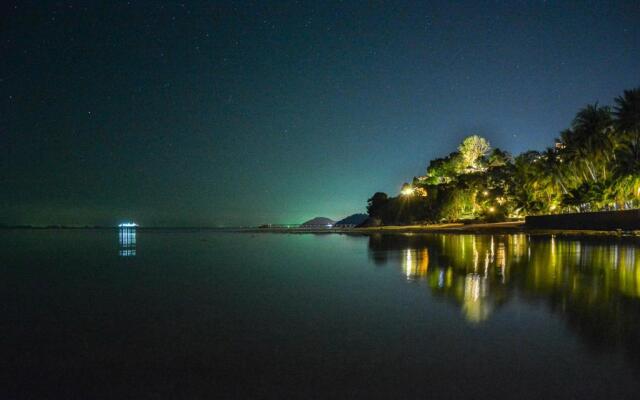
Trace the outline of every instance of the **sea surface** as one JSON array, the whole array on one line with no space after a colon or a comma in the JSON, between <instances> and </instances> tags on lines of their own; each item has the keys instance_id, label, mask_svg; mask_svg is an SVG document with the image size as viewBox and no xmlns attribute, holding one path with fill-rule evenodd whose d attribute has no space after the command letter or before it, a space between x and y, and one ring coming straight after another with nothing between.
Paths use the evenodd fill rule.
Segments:
<instances>
[{"instance_id":1,"label":"sea surface","mask_svg":"<svg viewBox=\"0 0 640 400\"><path fill-rule=\"evenodd\" d=\"M640 399L640 242L633 239L572 238L501 235L409 234L373 235L236 233L199 230L194 231L136 230L0 230L0 250L0 399L175 399L222 398L573 399Z\"/></svg>"}]
</instances>

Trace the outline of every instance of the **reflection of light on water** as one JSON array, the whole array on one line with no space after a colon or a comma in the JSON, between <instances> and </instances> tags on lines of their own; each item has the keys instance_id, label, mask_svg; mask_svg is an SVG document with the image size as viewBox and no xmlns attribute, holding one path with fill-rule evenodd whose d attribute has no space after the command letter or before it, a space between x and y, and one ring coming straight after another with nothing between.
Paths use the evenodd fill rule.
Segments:
<instances>
[{"instance_id":1,"label":"reflection of light on water","mask_svg":"<svg viewBox=\"0 0 640 400\"><path fill-rule=\"evenodd\" d=\"M502 277L502 283L505 283L506 275L506 251L504 243L498 243L498 247L496 255L496 262L500 276Z\"/></svg>"},{"instance_id":2,"label":"reflection of light on water","mask_svg":"<svg viewBox=\"0 0 640 400\"><path fill-rule=\"evenodd\" d=\"M402 258L402 268L408 280L424 277L427 275L429 260L428 250L425 248L420 250L408 249L403 251L404 254Z\"/></svg>"},{"instance_id":3,"label":"reflection of light on water","mask_svg":"<svg viewBox=\"0 0 640 400\"><path fill-rule=\"evenodd\" d=\"M476 323L486 320L489 316L491 312L491 304L487 301L488 293L488 289L487 278L474 273L467 275L465 278L463 312L467 320Z\"/></svg>"},{"instance_id":4,"label":"reflection of light on water","mask_svg":"<svg viewBox=\"0 0 640 400\"><path fill-rule=\"evenodd\" d=\"M622 258L622 263L625 268L629 270L633 270L635 266L635 252L633 248L629 247L625 248L621 258Z\"/></svg>"},{"instance_id":5,"label":"reflection of light on water","mask_svg":"<svg viewBox=\"0 0 640 400\"><path fill-rule=\"evenodd\" d=\"M496 262L498 267L502 269L506 268L506 251L504 243L500 242L502 243L499 243L496 255Z\"/></svg>"},{"instance_id":6,"label":"reflection of light on water","mask_svg":"<svg viewBox=\"0 0 640 400\"><path fill-rule=\"evenodd\" d=\"M413 273L413 269L412 254L412 250L405 250L405 264L404 262L403 268L408 279L411 277Z\"/></svg>"},{"instance_id":7,"label":"reflection of light on water","mask_svg":"<svg viewBox=\"0 0 640 400\"><path fill-rule=\"evenodd\" d=\"M119 255L124 257L136 255L136 231L135 227L120 227L119 232Z\"/></svg>"},{"instance_id":8,"label":"reflection of light on water","mask_svg":"<svg viewBox=\"0 0 640 400\"><path fill-rule=\"evenodd\" d=\"M474 272L477 272L478 268L479 258L479 254L476 247L476 237L474 236L472 241L473 261L473 266Z\"/></svg>"},{"instance_id":9,"label":"reflection of light on water","mask_svg":"<svg viewBox=\"0 0 640 400\"><path fill-rule=\"evenodd\" d=\"M565 312L575 312L566 305L577 304L588 310L609 306L614 313L621 301L640 301L640 257L636 256L640 249L638 243L568 239L560 236L534 237L527 235L447 236L443 235L432 239L428 236L411 241L402 242L389 249L397 258L397 266L402 267L402 276L410 281L421 280L436 294L454 300L459 306L463 316L471 323L479 323L487 320L515 298L520 290L533 297L558 296L559 308Z\"/></svg>"},{"instance_id":10,"label":"reflection of light on water","mask_svg":"<svg viewBox=\"0 0 640 400\"><path fill-rule=\"evenodd\" d=\"M484 277L487 277L488 273L490 260L489 255L489 253L486 253L485 256L484 274Z\"/></svg>"},{"instance_id":11,"label":"reflection of light on water","mask_svg":"<svg viewBox=\"0 0 640 400\"><path fill-rule=\"evenodd\" d=\"M477 301L480 297L480 276L476 274L470 274L465 277L465 291L464 296L465 300L472 301Z\"/></svg>"},{"instance_id":12,"label":"reflection of light on water","mask_svg":"<svg viewBox=\"0 0 640 400\"><path fill-rule=\"evenodd\" d=\"M490 250L491 262L493 263L494 260L495 248L494 236L492 234L491 239Z\"/></svg>"}]
</instances>

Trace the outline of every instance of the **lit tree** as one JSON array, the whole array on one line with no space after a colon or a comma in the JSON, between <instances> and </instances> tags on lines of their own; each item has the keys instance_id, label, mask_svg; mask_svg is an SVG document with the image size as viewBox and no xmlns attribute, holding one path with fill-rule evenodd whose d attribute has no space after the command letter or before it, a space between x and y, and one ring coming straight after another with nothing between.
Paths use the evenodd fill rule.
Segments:
<instances>
[{"instance_id":1,"label":"lit tree","mask_svg":"<svg viewBox=\"0 0 640 400\"><path fill-rule=\"evenodd\" d=\"M379 193L369 200L369 211L383 216L383 222L459 220L473 218L499 219L506 217L574 211L592 211L636 207L640 206L640 88L624 91L622 96L616 98L613 108L593 104L580 109L568 128L561 133L554 146L541 152L529 151L514 157L499 149L491 150L488 140L476 135L465 138L456 151L445 157L435 159L430 162L425 176L414 179L412 184L404 184L399 196L388 198Z\"/></svg>"},{"instance_id":2,"label":"lit tree","mask_svg":"<svg viewBox=\"0 0 640 400\"><path fill-rule=\"evenodd\" d=\"M490 145L487 140L477 135L473 135L464 139L458 149L462 159L463 169L475 171L482 169L482 160L488 153L490 149Z\"/></svg>"}]
</instances>

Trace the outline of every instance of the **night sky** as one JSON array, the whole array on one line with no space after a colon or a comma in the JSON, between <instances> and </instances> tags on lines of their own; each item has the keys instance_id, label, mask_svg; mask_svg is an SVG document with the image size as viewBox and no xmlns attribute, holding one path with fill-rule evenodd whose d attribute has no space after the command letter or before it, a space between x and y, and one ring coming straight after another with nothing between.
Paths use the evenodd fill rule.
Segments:
<instances>
[{"instance_id":1,"label":"night sky","mask_svg":"<svg viewBox=\"0 0 640 400\"><path fill-rule=\"evenodd\" d=\"M462 138L473 133L485 136L494 145L514 153L549 146L579 108L595 101L609 105L625 89L640 86L640 2L623 2L475 2L334 2L161 2L157 1L103 2L3 2L0 17L0 224L114 224L128 218L145 225L228 225L301 222L316 215L338 218L364 210L367 198L377 190L396 195L402 183L424 172L429 160L453 151Z\"/></svg>"}]
</instances>

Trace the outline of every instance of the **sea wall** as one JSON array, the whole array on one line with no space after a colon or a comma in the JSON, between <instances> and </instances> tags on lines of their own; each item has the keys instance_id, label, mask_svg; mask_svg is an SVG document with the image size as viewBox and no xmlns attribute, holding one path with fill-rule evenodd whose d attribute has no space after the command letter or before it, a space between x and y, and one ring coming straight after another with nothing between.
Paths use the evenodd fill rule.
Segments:
<instances>
[{"instance_id":1,"label":"sea wall","mask_svg":"<svg viewBox=\"0 0 640 400\"><path fill-rule=\"evenodd\" d=\"M640 210L637 209L633 210L613 211L578 213L534 216L526 216L525 223L527 228L540 229L592 230L640 230Z\"/></svg>"}]
</instances>

